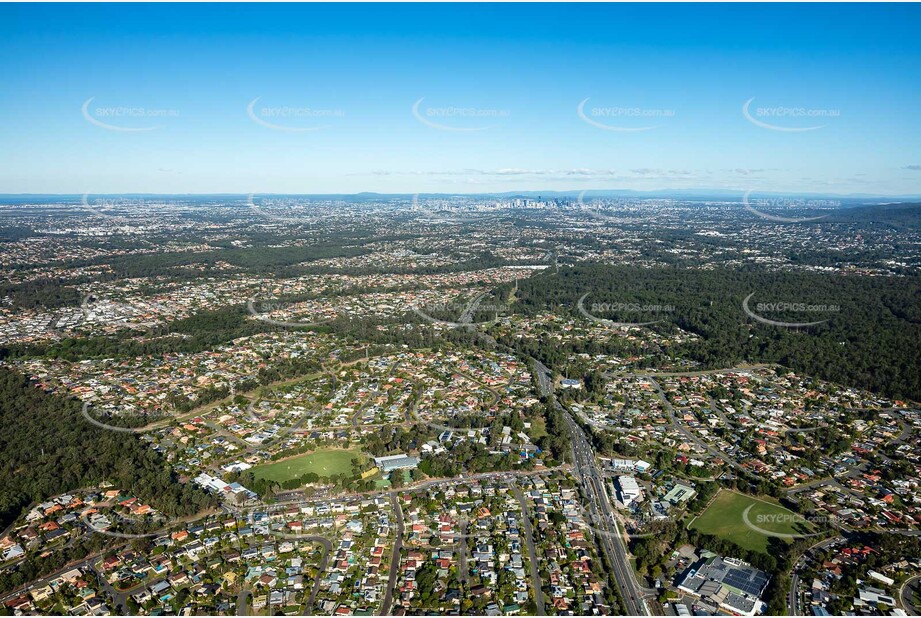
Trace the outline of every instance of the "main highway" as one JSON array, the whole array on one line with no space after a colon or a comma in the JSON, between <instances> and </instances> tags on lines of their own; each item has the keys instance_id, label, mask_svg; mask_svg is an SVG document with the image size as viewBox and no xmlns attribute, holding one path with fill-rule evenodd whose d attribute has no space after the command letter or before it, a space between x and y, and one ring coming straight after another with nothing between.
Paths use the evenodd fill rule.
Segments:
<instances>
[{"instance_id":1,"label":"main highway","mask_svg":"<svg viewBox=\"0 0 921 618\"><path fill-rule=\"evenodd\" d=\"M554 404L563 414L570 432L573 457L573 470L582 487L587 502L590 522L597 535L601 547L613 572L627 615L651 615L650 608L646 602L647 591L638 584L627 554L627 549L617 529L615 514L604 483L604 478L597 464L594 451L584 431L553 395L552 374L548 368L533 358L541 394L550 397Z\"/></svg>"}]
</instances>

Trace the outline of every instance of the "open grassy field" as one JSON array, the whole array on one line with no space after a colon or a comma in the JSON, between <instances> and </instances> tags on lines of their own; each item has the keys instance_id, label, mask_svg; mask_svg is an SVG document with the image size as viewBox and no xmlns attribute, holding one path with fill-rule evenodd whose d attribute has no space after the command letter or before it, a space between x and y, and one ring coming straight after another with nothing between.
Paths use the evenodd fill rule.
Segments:
<instances>
[{"instance_id":1,"label":"open grassy field","mask_svg":"<svg viewBox=\"0 0 921 618\"><path fill-rule=\"evenodd\" d=\"M729 540L744 548L767 553L769 536L757 530L759 529L784 535L791 534L808 534L816 531L811 524L791 511L767 499L759 499L731 491L722 490L704 512L691 523L690 528ZM746 516L752 526L746 525L744 513L751 507Z\"/></svg>"},{"instance_id":2,"label":"open grassy field","mask_svg":"<svg viewBox=\"0 0 921 618\"><path fill-rule=\"evenodd\" d=\"M531 421L532 425L531 429L527 432L532 439L536 440L547 435L545 419L542 416Z\"/></svg>"},{"instance_id":3,"label":"open grassy field","mask_svg":"<svg viewBox=\"0 0 921 618\"><path fill-rule=\"evenodd\" d=\"M357 449L324 449L272 463L261 465L253 468L252 472L256 477L278 482L283 482L289 479L300 477L312 471L322 477L328 477L337 474L351 474L352 470L351 460L357 457L364 461L364 455Z\"/></svg>"}]
</instances>

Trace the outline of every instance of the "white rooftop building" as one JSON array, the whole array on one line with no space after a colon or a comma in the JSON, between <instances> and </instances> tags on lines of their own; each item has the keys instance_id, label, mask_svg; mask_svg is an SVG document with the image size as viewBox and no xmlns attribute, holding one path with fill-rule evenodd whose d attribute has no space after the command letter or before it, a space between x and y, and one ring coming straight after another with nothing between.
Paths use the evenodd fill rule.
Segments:
<instances>
[{"instance_id":1,"label":"white rooftop building","mask_svg":"<svg viewBox=\"0 0 921 618\"><path fill-rule=\"evenodd\" d=\"M641 490L634 476L623 475L618 477L617 481L619 488L618 496L621 502L628 507L641 496Z\"/></svg>"},{"instance_id":2,"label":"white rooftop building","mask_svg":"<svg viewBox=\"0 0 921 618\"><path fill-rule=\"evenodd\" d=\"M420 459L403 454L397 455L374 458L375 464L381 471L385 473L400 469L412 469L417 467Z\"/></svg>"}]
</instances>

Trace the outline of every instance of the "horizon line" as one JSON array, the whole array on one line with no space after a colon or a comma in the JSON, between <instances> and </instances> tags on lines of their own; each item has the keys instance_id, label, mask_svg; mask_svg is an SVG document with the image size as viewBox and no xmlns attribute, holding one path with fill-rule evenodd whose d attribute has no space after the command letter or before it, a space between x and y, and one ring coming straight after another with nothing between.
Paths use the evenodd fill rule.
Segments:
<instances>
[{"instance_id":1,"label":"horizon line","mask_svg":"<svg viewBox=\"0 0 921 618\"><path fill-rule=\"evenodd\" d=\"M144 191L93 192L41 193L34 192L0 193L0 198L24 198L43 197L54 198L94 196L144 196L167 197L231 197L268 196L311 197L328 197L332 196L351 197L372 196L387 197L438 196L476 197L502 196L506 197L519 195L530 197L577 197L581 194L608 194L621 193L644 194L653 197L659 194L695 194L702 197L709 193L723 197L736 194L743 198L746 193L763 195L806 196L834 197L858 199L921 199L921 194L839 193L825 193L814 191L762 191L738 189L721 189L711 188L697 189L685 188L683 189L653 189L649 190L627 189L548 190L534 189L525 189L516 191L456 192L434 191L410 192L380 192L374 191L306 193L292 192L179 192L161 193Z\"/></svg>"}]
</instances>

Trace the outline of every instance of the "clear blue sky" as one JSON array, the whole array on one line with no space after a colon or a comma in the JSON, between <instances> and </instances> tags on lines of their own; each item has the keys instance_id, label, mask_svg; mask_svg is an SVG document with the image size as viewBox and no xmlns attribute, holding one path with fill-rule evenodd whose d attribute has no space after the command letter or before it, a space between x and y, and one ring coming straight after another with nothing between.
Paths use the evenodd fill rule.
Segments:
<instances>
[{"instance_id":1,"label":"clear blue sky","mask_svg":"<svg viewBox=\"0 0 921 618\"><path fill-rule=\"evenodd\" d=\"M921 194L921 8L917 5L473 5L6 5L0 5L0 193L213 192L390 192L698 188L888 194ZM799 115L770 115L764 108L794 108Z\"/></svg>"}]
</instances>

